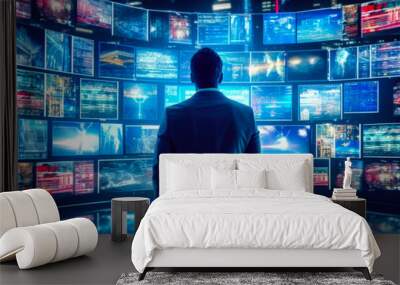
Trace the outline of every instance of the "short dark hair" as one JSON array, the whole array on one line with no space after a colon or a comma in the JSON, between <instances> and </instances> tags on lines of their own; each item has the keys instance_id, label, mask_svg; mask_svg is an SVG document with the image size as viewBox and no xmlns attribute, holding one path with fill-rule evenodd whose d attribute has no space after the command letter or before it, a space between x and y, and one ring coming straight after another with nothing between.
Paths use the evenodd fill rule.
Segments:
<instances>
[{"instance_id":1,"label":"short dark hair","mask_svg":"<svg viewBox=\"0 0 400 285\"><path fill-rule=\"evenodd\" d=\"M192 81L197 84L198 87L202 87L204 88L217 86L221 78L222 70L222 61L219 55L213 50L209 48L202 48L193 55L191 59L191 65Z\"/></svg>"}]
</instances>

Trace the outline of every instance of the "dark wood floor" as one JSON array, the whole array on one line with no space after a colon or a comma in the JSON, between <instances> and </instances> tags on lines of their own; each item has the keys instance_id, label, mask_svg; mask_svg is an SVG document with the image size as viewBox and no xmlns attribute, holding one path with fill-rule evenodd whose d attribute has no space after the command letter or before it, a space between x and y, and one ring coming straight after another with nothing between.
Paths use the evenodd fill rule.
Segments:
<instances>
[{"instance_id":1,"label":"dark wood floor","mask_svg":"<svg viewBox=\"0 0 400 285\"><path fill-rule=\"evenodd\" d=\"M48 284L96 284L100 285L105 284L115 284L119 277L122 273L135 271L131 262L130 255L131 239L124 242L118 243L112 242L109 235L100 235L97 249L89 255L28 270L19 270L15 262L11 262L0 265L0 285L27 284L39 285ZM377 260L375 266L375 272L383 274L385 278L393 281L398 284L400 280L400 235L376 235L376 239L382 251L382 257Z\"/></svg>"}]
</instances>

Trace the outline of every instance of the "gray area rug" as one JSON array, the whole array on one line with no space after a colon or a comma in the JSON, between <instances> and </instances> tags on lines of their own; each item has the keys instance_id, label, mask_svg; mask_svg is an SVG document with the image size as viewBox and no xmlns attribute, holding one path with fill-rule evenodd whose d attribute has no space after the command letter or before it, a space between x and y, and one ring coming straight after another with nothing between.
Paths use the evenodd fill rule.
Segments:
<instances>
[{"instance_id":1,"label":"gray area rug","mask_svg":"<svg viewBox=\"0 0 400 285\"><path fill-rule=\"evenodd\" d=\"M360 284L377 285L396 285L393 282L386 280L381 276L373 275L373 281L366 280L361 273L357 272L267 272L148 272L144 280L138 282L138 273L134 273L122 274L116 285L137 285L155 284L160 285L167 284L176 285L197 284L230 285L262 284L273 285L294 285L301 284L334 285L356 285Z\"/></svg>"}]
</instances>

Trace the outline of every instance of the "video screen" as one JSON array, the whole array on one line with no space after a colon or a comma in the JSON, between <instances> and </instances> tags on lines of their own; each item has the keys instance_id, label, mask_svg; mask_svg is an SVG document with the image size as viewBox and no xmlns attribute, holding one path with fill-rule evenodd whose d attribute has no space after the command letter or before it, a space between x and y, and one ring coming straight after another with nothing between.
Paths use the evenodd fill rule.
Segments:
<instances>
[{"instance_id":1,"label":"video screen","mask_svg":"<svg viewBox=\"0 0 400 285\"><path fill-rule=\"evenodd\" d=\"M191 63L191 59L192 57L196 51L194 50L190 50L192 51L180 51L180 55L179 70L179 78L181 82L191 82L191 66L190 68Z\"/></svg>"},{"instance_id":2,"label":"video screen","mask_svg":"<svg viewBox=\"0 0 400 285\"><path fill-rule=\"evenodd\" d=\"M330 124L317 124L316 127L316 157L321 158L328 158L335 157L335 148L334 150L335 142L335 129L334 125Z\"/></svg>"},{"instance_id":3,"label":"video screen","mask_svg":"<svg viewBox=\"0 0 400 285\"><path fill-rule=\"evenodd\" d=\"M348 82L343 84L343 106L344 112L349 114L354 113L379 113L379 88L378 81L360 81L358 82Z\"/></svg>"},{"instance_id":4,"label":"video screen","mask_svg":"<svg viewBox=\"0 0 400 285\"><path fill-rule=\"evenodd\" d=\"M36 187L39 188L46 189L49 193L53 195L60 194L73 194L74 182L74 166L72 161L59 161L55 162L45 162L37 163L36 168Z\"/></svg>"},{"instance_id":5,"label":"video screen","mask_svg":"<svg viewBox=\"0 0 400 285\"><path fill-rule=\"evenodd\" d=\"M391 42L380 44L371 45L371 76L374 77L399 76L400 76L400 40L395 42Z\"/></svg>"},{"instance_id":6,"label":"video screen","mask_svg":"<svg viewBox=\"0 0 400 285\"><path fill-rule=\"evenodd\" d=\"M113 19L112 34L115 36L136 40L148 41L148 10L140 8L134 8L128 5L124 5L113 2Z\"/></svg>"},{"instance_id":7,"label":"video screen","mask_svg":"<svg viewBox=\"0 0 400 285\"><path fill-rule=\"evenodd\" d=\"M125 130L125 136L126 154L150 154L154 153L158 132L159 126L155 125L126 125Z\"/></svg>"},{"instance_id":8,"label":"video screen","mask_svg":"<svg viewBox=\"0 0 400 285\"><path fill-rule=\"evenodd\" d=\"M81 79L80 86L80 117L87 119L118 119L118 82L112 81L97 80L85 79Z\"/></svg>"},{"instance_id":9,"label":"video screen","mask_svg":"<svg viewBox=\"0 0 400 285\"><path fill-rule=\"evenodd\" d=\"M158 108L157 85L153 84L130 82L124 82L123 87L123 115L124 119L131 120L155 120L158 118L157 114Z\"/></svg>"},{"instance_id":10,"label":"video screen","mask_svg":"<svg viewBox=\"0 0 400 285\"><path fill-rule=\"evenodd\" d=\"M131 192L147 190L151 191L153 190L152 181L152 166L153 160L150 158L140 158L138 159L128 159L106 160L99 160L98 165L98 180L99 178L98 186L100 192Z\"/></svg>"},{"instance_id":11,"label":"video screen","mask_svg":"<svg viewBox=\"0 0 400 285\"><path fill-rule=\"evenodd\" d=\"M217 13L213 14L198 14L197 19L197 41L199 45L228 45L230 32L229 27L230 23L229 14L222 13L218 14Z\"/></svg>"},{"instance_id":12,"label":"video screen","mask_svg":"<svg viewBox=\"0 0 400 285\"><path fill-rule=\"evenodd\" d=\"M94 155L98 155L99 151L99 123L89 122L56 121L52 121L52 156L75 156Z\"/></svg>"},{"instance_id":13,"label":"video screen","mask_svg":"<svg viewBox=\"0 0 400 285\"><path fill-rule=\"evenodd\" d=\"M249 74L250 54L247 52L221 52L219 54L223 63L223 67L222 71L223 73L223 82L249 82L250 80Z\"/></svg>"},{"instance_id":14,"label":"video screen","mask_svg":"<svg viewBox=\"0 0 400 285\"><path fill-rule=\"evenodd\" d=\"M364 171L366 190L369 191L379 190L396 191L394 190L400 191L400 160L380 160L376 161L366 162L365 167L365 173Z\"/></svg>"},{"instance_id":15,"label":"video screen","mask_svg":"<svg viewBox=\"0 0 400 285\"><path fill-rule=\"evenodd\" d=\"M16 0L15 4L16 8L16 17L22 19L30 19L32 15L31 0Z\"/></svg>"},{"instance_id":16,"label":"video screen","mask_svg":"<svg viewBox=\"0 0 400 285\"><path fill-rule=\"evenodd\" d=\"M260 133L261 149L262 153L274 154L295 153L310 153L310 125L260 125L258 129Z\"/></svg>"},{"instance_id":17,"label":"video screen","mask_svg":"<svg viewBox=\"0 0 400 285\"><path fill-rule=\"evenodd\" d=\"M221 92L228 98L235 101L248 106L250 105L250 92L249 87L245 86L227 85L222 85L219 87L219 91Z\"/></svg>"},{"instance_id":18,"label":"video screen","mask_svg":"<svg viewBox=\"0 0 400 285\"><path fill-rule=\"evenodd\" d=\"M44 116L44 74L42 73L17 69L16 86L16 99L17 109L18 115L37 116Z\"/></svg>"},{"instance_id":19,"label":"video screen","mask_svg":"<svg viewBox=\"0 0 400 285\"><path fill-rule=\"evenodd\" d=\"M358 36L359 32L359 15L358 4L351 4L349 5L344 5L343 8L344 31L345 36L348 38L355 38Z\"/></svg>"},{"instance_id":20,"label":"video screen","mask_svg":"<svg viewBox=\"0 0 400 285\"><path fill-rule=\"evenodd\" d=\"M72 25L72 21L73 1L71 0L36 0L36 5L40 18L56 23L66 25Z\"/></svg>"},{"instance_id":21,"label":"video screen","mask_svg":"<svg viewBox=\"0 0 400 285\"><path fill-rule=\"evenodd\" d=\"M297 24L297 42L300 43L318 42L336 40L341 40L343 36L343 21L342 8L329 8L327 9L323 9L298 12L296 20Z\"/></svg>"},{"instance_id":22,"label":"video screen","mask_svg":"<svg viewBox=\"0 0 400 285\"><path fill-rule=\"evenodd\" d=\"M292 44L296 43L296 13L286 13L269 13L263 14L263 44L265 45L288 44Z\"/></svg>"},{"instance_id":23,"label":"video screen","mask_svg":"<svg viewBox=\"0 0 400 285\"><path fill-rule=\"evenodd\" d=\"M47 120L18 119L18 152L20 160L31 159L47 159L47 145L48 133Z\"/></svg>"},{"instance_id":24,"label":"video screen","mask_svg":"<svg viewBox=\"0 0 400 285\"><path fill-rule=\"evenodd\" d=\"M367 45L363 46L359 46L358 49L358 78L369 78L371 75L371 64L370 66L371 60L370 45Z\"/></svg>"},{"instance_id":25,"label":"video screen","mask_svg":"<svg viewBox=\"0 0 400 285\"><path fill-rule=\"evenodd\" d=\"M154 43L163 44L167 44L169 40L169 14L164 12L153 11L149 11L149 41Z\"/></svg>"},{"instance_id":26,"label":"video screen","mask_svg":"<svg viewBox=\"0 0 400 285\"><path fill-rule=\"evenodd\" d=\"M112 2L105 0L77 0L77 5L76 18L77 24L83 26L91 28L98 28L102 29L111 30L112 26Z\"/></svg>"},{"instance_id":27,"label":"video screen","mask_svg":"<svg viewBox=\"0 0 400 285\"><path fill-rule=\"evenodd\" d=\"M330 79L333 80L354 79L357 78L357 47L349 47L347 48L342 48L338 49L330 50Z\"/></svg>"},{"instance_id":28,"label":"video screen","mask_svg":"<svg viewBox=\"0 0 400 285\"><path fill-rule=\"evenodd\" d=\"M74 193L75 195L86 194L94 193L95 187L95 177L94 162L92 161L75 161L74 164Z\"/></svg>"},{"instance_id":29,"label":"video screen","mask_svg":"<svg viewBox=\"0 0 400 285\"><path fill-rule=\"evenodd\" d=\"M314 166L313 181L314 187L325 187L329 188L330 186L330 161L325 159L314 159Z\"/></svg>"},{"instance_id":30,"label":"video screen","mask_svg":"<svg viewBox=\"0 0 400 285\"><path fill-rule=\"evenodd\" d=\"M101 123L100 128L100 155L119 155L123 154L123 124Z\"/></svg>"},{"instance_id":31,"label":"video screen","mask_svg":"<svg viewBox=\"0 0 400 285\"><path fill-rule=\"evenodd\" d=\"M178 55L176 51L172 50L151 49L137 48L136 53L136 77L142 79L178 79Z\"/></svg>"},{"instance_id":32,"label":"video screen","mask_svg":"<svg viewBox=\"0 0 400 285\"><path fill-rule=\"evenodd\" d=\"M331 124L316 124L316 157L321 158L330 158L353 157L357 158L360 157L360 125L340 124L335 125Z\"/></svg>"},{"instance_id":33,"label":"video screen","mask_svg":"<svg viewBox=\"0 0 400 285\"><path fill-rule=\"evenodd\" d=\"M165 101L164 106L167 107L172 105L177 104L185 100L190 98L196 91L194 85L165 85L164 93L165 99Z\"/></svg>"},{"instance_id":34,"label":"video screen","mask_svg":"<svg viewBox=\"0 0 400 285\"><path fill-rule=\"evenodd\" d=\"M328 71L327 56L327 50L311 50L309 51L305 51L287 52L286 65L287 63L287 81L298 81L321 80L326 80Z\"/></svg>"},{"instance_id":35,"label":"video screen","mask_svg":"<svg viewBox=\"0 0 400 285\"><path fill-rule=\"evenodd\" d=\"M400 2L397 0L378 0L380 1L375 1L361 4L361 30L362 36L380 35L389 34L399 34L400 30L400 20L399 16L400 12Z\"/></svg>"},{"instance_id":36,"label":"video screen","mask_svg":"<svg viewBox=\"0 0 400 285\"><path fill-rule=\"evenodd\" d=\"M233 44L244 44L249 43L251 42L252 28L252 20L251 15L231 14L230 19L230 43Z\"/></svg>"},{"instance_id":37,"label":"video screen","mask_svg":"<svg viewBox=\"0 0 400 285\"><path fill-rule=\"evenodd\" d=\"M98 69L99 77L111 78L130 79L134 79L135 67L135 51L134 47L123 45L119 45L101 42L99 44L99 58Z\"/></svg>"},{"instance_id":38,"label":"video screen","mask_svg":"<svg viewBox=\"0 0 400 285\"><path fill-rule=\"evenodd\" d=\"M33 178L33 163L21 162L20 161L17 165L17 176L18 190L23 190L30 189L34 187Z\"/></svg>"},{"instance_id":39,"label":"video screen","mask_svg":"<svg viewBox=\"0 0 400 285\"><path fill-rule=\"evenodd\" d=\"M176 13L178 14L169 14L169 42L171 43L188 44L192 44L192 20L190 15L186 14L180 14Z\"/></svg>"},{"instance_id":40,"label":"video screen","mask_svg":"<svg viewBox=\"0 0 400 285\"><path fill-rule=\"evenodd\" d=\"M45 37L46 35L46 69L63 72L71 72L71 57L72 39L70 35L63 33L50 30L46 30Z\"/></svg>"},{"instance_id":41,"label":"video screen","mask_svg":"<svg viewBox=\"0 0 400 285\"><path fill-rule=\"evenodd\" d=\"M76 117L77 113L77 99L75 83L73 77L64 76L53 74L46 74L46 87L45 91L46 97L46 114L48 117L67 118L72 118Z\"/></svg>"},{"instance_id":42,"label":"video screen","mask_svg":"<svg viewBox=\"0 0 400 285\"><path fill-rule=\"evenodd\" d=\"M362 185L363 172L364 168L364 164L363 160L353 159L351 160L352 166L352 173L351 186L353 189L357 189L358 191L363 190ZM333 187L336 188L343 188L343 184L345 165L345 159L335 159L334 161L333 159L333 164L332 168L334 173L333 174Z\"/></svg>"},{"instance_id":43,"label":"video screen","mask_svg":"<svg viewBox=\"0 0 400 285\"><path fill-rule=\"evenodd\" d=\"M333 120L341 118L341 84L319 84L317 85L298 85L299 101L299 119L303 121L312 120Z\"/></svg>"},{"instance_id":44,"label":"video screen","mask_svg":"<svg viewBox=\"0 0 400 285\"><path fill-rule=\"evenodd\" d=\"M291 85L262 85L258 86L251 86L251 98L252 106L256 120L277 121L288 121L292 120L292 100L293 94Z\"/></svg>"},{"instance_id":45,"label":"video screen","mask_svg":"<svg viewBox=\"0 0 400 285\"><path fill-rule=\"evenodd\" d=\"M73 73L81 75L85 75L92 76L94 75L94 41L92 40L79 37L73 37Z\"/></svg>"},{"instance_id":46,"label":"video screen","mask_svg":"<svg viewBox=\"0 0 400 285\"><path fill-rule=\"evenodd\" d=\"M280 51L276 52L252 52L251 55L250 67L249 70L252 82L280 82L284 81L285 77L285 53Z\"/></svg>"},{"instance_id":47,"label":"video screen","mask_svg":"<svg viewBox=\"0 0 400 285\"><path fill-rule=\"evenodd\" d=\"M16 33L16 61L17 65L20 65L32 67L44 68L45 49L44 42L44 30L30 26L20 25L17 24Z\"/></svg>"},{"instance_id":48,"label":"video screen","mask_svg":"<svg viewBox=\"0 0 400 285\"><path fill-rule=\"evenodd\" d=\"M360 138L360 125L351 125L347 124L345 125L335 125L335 157L337 158L356 157L360 157L360 151L361 147Z\"/></svg>"},{"instance_id":49,"label":"video screen","mask_svg":"<svg viewBox=\"0 0 400 285\"><path fill-rule=\"evenodd\" d=\"M363 124L363 155L366 157L400 157L400 123L393 123L391 124Z\"/></svg>"},{"instance_id":50,"label":"video screen","mask_svg":"<svg viewBox=\"0 0 400 285\"><path fill-rule=\"evenodd\" d=\"M396 116L400 116L400 81L396 83L395 84L393 87L393 115Z\"/></svg>"}]
</instances>

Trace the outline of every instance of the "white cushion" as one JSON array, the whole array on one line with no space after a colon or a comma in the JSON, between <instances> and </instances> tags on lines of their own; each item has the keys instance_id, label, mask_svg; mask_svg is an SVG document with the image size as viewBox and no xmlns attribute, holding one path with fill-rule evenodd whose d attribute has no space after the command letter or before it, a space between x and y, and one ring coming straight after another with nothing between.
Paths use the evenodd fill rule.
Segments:
<instances>
[{"instance_id":1,"label":"white cushion","mask_svg":"<svg viewBox=\"0 0 400 285\"><path fill-rule=\"evenodd\" d=\"M308 170L305 161L301 160L284 159L272 161L262 160L243 159L239 159L237 163L238 163L238 170L260 170L265 169L267 174L266 176L267 184L268 189L276 190L299 191L306 191L308 187L307 186L309 182L307 181L308 177Z\"/></svg>"},{"instance_id":2,"label":"white cushion","mask_svg":"<svg viewBox=\"0 0 400 285\"><path fill-rule=\"evenodd\" d=\"M167 188L168 186L168 191L181 191L207 189L211 189L211 168L206 166L190 166L190 167L180 164L174 163L170 163L168 170L169 174Z\"/></svg>"},{"instance_id":3,"label":"white cushion","mask_svg":"<svg viewBox=\"0 0 400 285\"><path fill-rule=\"evenodd\" d=\"M237 186L239 189L242 188L267 188L267 177L266 175L267 173L265 169L261 170L236 170L237 178Z\"/></svg>"},{"instance_id":4,"label":"white cushion","mask_svg":"<svg viewBox=\"0 0 400 285\"><path fill-rule=\"evenodd\" d=\"M221 189L228 190L233 191L231 190L236 190L237 186L237 183L236 170L226 169L218 169L212 168L212 186L213 190L217 190Z\"/></svg>"}]
</instances>

